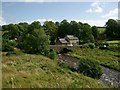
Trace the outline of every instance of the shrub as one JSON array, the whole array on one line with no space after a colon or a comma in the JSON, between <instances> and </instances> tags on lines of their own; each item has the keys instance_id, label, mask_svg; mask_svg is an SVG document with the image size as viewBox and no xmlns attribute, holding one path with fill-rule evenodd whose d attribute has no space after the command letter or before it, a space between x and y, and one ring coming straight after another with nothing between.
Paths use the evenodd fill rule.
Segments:
<instances>
[{"instance_id":1,"label":"shrub","mask_svg":"<svg viewBox=\"0 0 120 90\"><path fill-rule=\"evenodd\" d=\"M101 77L102 73L101 67L100 66L98 62L94 60L88 59L82 59L80 60L79 69L80 73L82 73L87 76L98 79Z\"/></svg>"},{"instance_id":2,"label":"shrub","mask_svg":"<svg viewBox=\"0 0 120 90\"><path fill-rule=\"evenodd\" d=\"M16 55L14 56L22 54L22 52L16 51L13 51L6 53L6 56L13 56Z\"/></svg>"},{"instance_id":3,"label":"shrub","mask_svg":"<svg viewBox=\"0 0 120 90\"><path fill-rule=\"evenodd\" d=\"M89 48L89 45L88 44L84 44L84 46L83 44L81 48Z\"/></svg>"},{"instance_id":4,"label":"shrub","mask_svg":"<svg viewBox=\"0 0 120 90\"><path fill-rule=\"evenodd\" d=\"M13 51L14 50L13 46L8 45L10 44L5 43L3 44L2 45L2 51L6 51L4 52L9 51Z\"/></svg>"},{"instance_id":5,"label":"shrub","mask_svg":"<svg viewBox=\"0 0 120 90\"><path fill-rule=\"evenodd\" d=\"M54 59L58 58L57 57L57 54L54 50L49 53L49 58Z\"/></svg>"},{"instance_id":6,"label":"shrub","mask_svg":"<svg viewBox=\"0 0 120 90\"><path fill-rule=\"evenodd\" d=\"M10 40L9 43L9 45L14 46L14 47L17 46L17 42L14 40Z\"/></svg>"},{"instance_id":7,"label":"shrub","mask_svg":"<svg viewBox=\"0 0 120 90\"><path fill-rule=\"evenodd\" d=\"M2 51L6 51L4 52L10 51L14 51L14 47L17 45L16 41L3 38L2 43Z\"/></svg>"},{"instance_id":8,"label":"shrub","mask_svg":"<svg viewBox=\"0 0 120 90\"><path fill-rule=\"evenodd\" d=\"M81 46L83 47L80 48L89 48L94 49L95 48L95 44L93 43L87 43Z\"/></svg>"},{"instance_id":9,"label":"shrub","mask_svg":"<svg viewBox=\"0 0 120 90\"><path fill-rule=\"evenodd\" d=\"M95 44L93 43L89 43L89 47L92 49L96 48L95 47Z\"/></svg>"}]
</instances>

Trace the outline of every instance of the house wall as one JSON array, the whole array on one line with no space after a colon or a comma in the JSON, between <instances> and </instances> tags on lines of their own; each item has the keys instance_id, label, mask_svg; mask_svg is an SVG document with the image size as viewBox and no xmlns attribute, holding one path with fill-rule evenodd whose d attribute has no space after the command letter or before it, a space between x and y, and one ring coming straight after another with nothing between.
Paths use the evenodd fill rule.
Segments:
<instances>
[{"instance_id":1,"label":"house wall","mask_svg":"<svg viewBox=\"0 0 120 90\"><path fill-rule=\"evenodd\" d=\"M65 39L70 43L68 45L72 46L73 45L78 45L79 44L79 40L72 39L74 40L67 38L69 37L65 37Z\"/></svg>"},{"instance_id":2,"label":"house wall","mask_svg":"<svg viewBox=\"0 0 120 90\"><path fill-rule=\"evenodd\" d=\"M58 40L56 43L56 45L60 45L64 46L68 44L66 43L62 43Z\"/></svg>"}]
</instances>

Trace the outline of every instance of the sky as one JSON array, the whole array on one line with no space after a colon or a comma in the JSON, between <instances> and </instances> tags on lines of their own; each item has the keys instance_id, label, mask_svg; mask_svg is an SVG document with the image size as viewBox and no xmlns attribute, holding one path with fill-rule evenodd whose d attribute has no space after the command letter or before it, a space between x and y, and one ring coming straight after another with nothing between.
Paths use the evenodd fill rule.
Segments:
<instances>
[{"instance_id":1,"label":"sky","mask_svg":"<svg viewBox=\"0 0 120 90\"><path fill-rule=\"evenodd\" d=\"M15 0L12 0L10 3L10 0L3 0L0 5L2 10L0 18L0 25L8 24L13 23L26 22L30 23L34 21L39 21L43 24L46 20L51 20L55 22L57 21L61 22L63 19L67 19L69 22L73 20L76 20L78 23L79 21L81 22L90 24L92 26L104 26L108 19L118 19L118 2L99 2L94 0L90 1L91 0L84 2L86 1L76 2L78 1L74 2L59 2L59 0L46 0L49 2L45 2L45 0L41 0L38 2L39 0L18 0L18 2L15 2Z\"/></svg>"}]
</instances>

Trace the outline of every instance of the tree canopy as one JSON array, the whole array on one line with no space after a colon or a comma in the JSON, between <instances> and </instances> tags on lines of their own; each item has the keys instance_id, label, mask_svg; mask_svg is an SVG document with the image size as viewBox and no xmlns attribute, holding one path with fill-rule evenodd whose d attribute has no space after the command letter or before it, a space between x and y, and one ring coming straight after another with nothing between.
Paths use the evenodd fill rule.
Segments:
<instances>
[{"instance_id":1,"label":"tree canopy","mask_svg":"<svg viewBox=\"0 0 120 90\"><path fill-rule=\"evenodd\" d=\"M57 39L59 38L63 38L67 35L73 35L79 38L80 44L84 43L88 43L97 41L103 39L108 39L106 40L113 39L120 39L120 21L118 20L109 19L106 23L106 28L105 32L101 34L98 32L98 28L95 26L91 26L87 23L77 22L75 20L71 21L70 22L65 19L60 22L47 21L43 23L43 26L39 21L35 21L30 24L29 24L25 22L21 22L17 24L12 24L4 25L0 26L2 27L3 34L2 32L3 43L3 47L5 46L9 46L13 49L9 49L12 50L14 49L11 47L16 47L21 49L25 51L26 52L31 53L35 53L46 54L47 51L49 47L48 48L49 44L55 45ZM9 48L5 48L6 50Z\"/></svg>"},{"instance_id":2,"label":"tree canopy","mask_svg":"<svg viewBox=\"0 0 120 90\"><path fill-rule=\"evenodd\" d=\"M108 39L120 39L120 21L118 20L109 19L106 23L106 29L105 34L106 34Z\"/></svg>"}]
</instances>

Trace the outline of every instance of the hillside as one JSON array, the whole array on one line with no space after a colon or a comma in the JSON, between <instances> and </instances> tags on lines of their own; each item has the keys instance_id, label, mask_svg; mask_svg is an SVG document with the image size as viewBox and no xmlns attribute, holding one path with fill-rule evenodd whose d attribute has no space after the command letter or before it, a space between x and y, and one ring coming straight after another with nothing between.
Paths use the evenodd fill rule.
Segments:
<instances>
[{"instance_id":1,"label":"hillside","mask_svg":"<svg viewBox=\"0 0 120 90\"><path fill-rule=\"evenodd\" d=\"M48 58L41 55L22 54L21 54L16 56L17 55L7 56L3 55L3 66L2 64L3 72L3 79L3 88L8 88L12 87L17 88L61 88L68 88L66 87L73 88L83 88L81 87L88 88L105 88L106 86L101 83L97 80L93 79L89 77L87 77L79 73L75 72L73 72L62 64L57 62L56 60L52 60Z\"/></svg>"}]
</instances>

